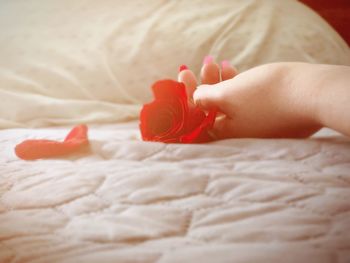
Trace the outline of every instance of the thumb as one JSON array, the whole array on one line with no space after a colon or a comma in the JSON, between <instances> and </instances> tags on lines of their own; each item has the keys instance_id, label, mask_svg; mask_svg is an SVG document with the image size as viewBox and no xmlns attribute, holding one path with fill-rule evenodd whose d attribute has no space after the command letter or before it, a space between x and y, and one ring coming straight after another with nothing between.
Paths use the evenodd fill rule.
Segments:
<instances>
[{"instance_id":1,"label":"thumb","mask_svg":"<svg viewBox=\"0 0 350 263\"><path fill-rule=\"evenodd\" d=\"M230 138L237 137L237 125L234 120L226 116L221 116L216 119L216 120L212 131L216 139L226 139Z\"/></svg>"},{"instance_id":2,"label":"thumb","mask_svg":"<svg viewBox=\"0 0 350 263\"><path fill-rule=\"evenodd\" d=\"M202 85L198 86L193 95L194 103L200 107L205 110L209 110L213 108L221 109L220 108L222 107L220 107L223 101L222 90L222 85L219 83L216 84L210 85Z\"/></svg>"}]
</instances>

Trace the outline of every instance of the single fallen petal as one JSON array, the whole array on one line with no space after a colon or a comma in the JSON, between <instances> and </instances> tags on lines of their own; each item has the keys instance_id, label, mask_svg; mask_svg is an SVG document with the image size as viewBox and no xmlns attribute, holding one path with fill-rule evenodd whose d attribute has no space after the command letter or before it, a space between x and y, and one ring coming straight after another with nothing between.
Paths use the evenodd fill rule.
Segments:
<instances>
[{"instance_id":1,"label":"single fallen petal","mask_svg":"<svg viewBox=\"0 0 350 263\"><path fill-rule=\"evenodd\" d=\"M25 160L32 160L46 158L56 157L74 153L81 149L84 146L88 145L87 128L85 125L79 125L72 129L72 130L63 142L56 141L52 140L46 140L42 139L36 140L26 140L19 144L15 148L15 152L18 157Z\"/></svg>"},{"instance_id":2,"label":"single fallen petal","mask_svg":"<svg viewBox=\"0 0 350 263\"><path fill-rule=\"evenodd\" d=\"M64 142L73 141L78 143L78 144L87 142L88 141L88 137L87 135L88 131L88 127L86 125L82 124L82 125L75 126L69 133L66 137L64 141Z\"/></svg>"}]
</instances>

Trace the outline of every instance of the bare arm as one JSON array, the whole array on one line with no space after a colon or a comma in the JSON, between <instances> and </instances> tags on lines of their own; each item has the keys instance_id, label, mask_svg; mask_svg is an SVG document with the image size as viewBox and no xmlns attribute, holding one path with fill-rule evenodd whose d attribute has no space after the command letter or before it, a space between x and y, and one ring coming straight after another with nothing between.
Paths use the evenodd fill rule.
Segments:
<instances>
[{"instance_id":1,"label":"bare arm","mask_svg":"<svg viewBox=\"0 0 350 263\"><path fill-rule=\"evenodd\" d=\"M212 85L200 85L195 91L193 96L196 103L205 109L216 107L225 114L223 118L216 121L215 132L218 138L245 137L261 137L265 138L286 137L292 137L296 138L310 136L324 126L329 127L350 137L350 67L344 66L289 62L262 65L243 72L232 78Z\"/></svg>"},{"instance_id":2,"label":"bare arm","mask_svg":"<svg viewBox=\"0 0 350 263\"><path fill-rule=\"evenodd\" d=\"M315 102L316 110L316 118L320 124L338 131L350 137L350 67L342 66L320 65L315 73L320 77L315 88L320 90L316 94L316 98Z\"/></svg>"}]
</instances>

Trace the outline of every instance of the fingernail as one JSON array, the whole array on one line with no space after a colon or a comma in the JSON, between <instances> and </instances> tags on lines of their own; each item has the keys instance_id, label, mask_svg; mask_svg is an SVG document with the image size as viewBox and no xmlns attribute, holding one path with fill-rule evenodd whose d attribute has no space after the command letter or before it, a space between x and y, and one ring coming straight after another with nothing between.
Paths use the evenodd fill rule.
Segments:
<instances>
[{"instance_id":1,"label":"fingernail","mask_svg":"<svg viewBox=\"0 0 350 263\"><path fill-rule=\"evenodd\" d=\"M221 63L221 67L224 68L230 67L231 65L230 61L226 60L223 60Z\"/></svg>"},{"instance_id":2,"label":"fingernail","mask_svg":"<svg viewBox=\"0 0 350 263\"><path fill-rule=\"evenodd\" d=\"M208 55L207 57L206 55L203 61L203 63L204 65L209 64L213 62L213 57Z\"/></svg>"},{"instance_id":3,"label":"fingernail","mask_svg":"<svg viewBox=\"0 0 350 263\"><path fill-rule=\"evenodd\" d=\"M183 64L183 66L182 64L179 68L179 72L184 71L182 70L186 70L189 68L187 66Z\"/></svg>"}]
</instances>

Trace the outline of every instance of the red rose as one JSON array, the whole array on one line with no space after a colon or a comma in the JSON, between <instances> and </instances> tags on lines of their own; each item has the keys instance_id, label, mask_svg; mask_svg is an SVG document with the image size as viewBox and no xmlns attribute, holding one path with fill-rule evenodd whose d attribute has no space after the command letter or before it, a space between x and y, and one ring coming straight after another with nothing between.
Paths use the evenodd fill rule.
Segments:
<instances>
[{"instance_id":1,"label":"red rose","mask_svg":"<svg viewBox=\"0 0 350 263\"><path fill-rule=\"evenodd\" d=\"M152 88L155 100L153 102L144 105L140 113L140 128L143 141L156 141L168 143L196 143L207 142L212 140L208 132L212 128L215 121L216 114L215 110L210 111L207 115L204 111L190 103L189 103L186 92L185 85L182 83L171 80L160 80L153 84Z\"/></svg>"}]
</instances>

